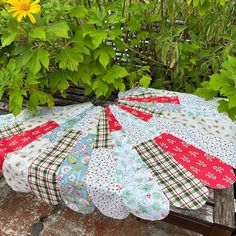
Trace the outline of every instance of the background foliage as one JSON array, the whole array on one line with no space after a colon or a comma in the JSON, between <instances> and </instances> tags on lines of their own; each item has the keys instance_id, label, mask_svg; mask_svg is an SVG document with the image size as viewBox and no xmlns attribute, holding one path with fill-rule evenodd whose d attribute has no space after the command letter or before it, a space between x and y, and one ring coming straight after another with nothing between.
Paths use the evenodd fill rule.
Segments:
<instances>
[{"instance_id":1,"label":"background foliage","mask_svg":"<svg viewBox=\"0 0 236 236\"><path fill-rule=\"evenodd\" d=\"M109 97L114 90L119 90L123 91L138 84L177 91L193 93L199 87L196 93L210 99L215 96L221 95L229 98L229 101L220 101L220 111L226 111L234 120L236 112L236 12L235 1L219 0L156 0L150 1L118 0L114 1L88 0L49 0L41 1L42 13L36 17L37 22L34 26L28 19L19 23L2 9L0 13L0 36L1 40L0 53L0 98L5 92L9 97L10 110L17 115L22 109L23 100L26 100L27 108L34 111L39 104L54 105L53 95L58 92L64 97L71 83L79 86L83 85L87 94L95 92L97 96Z\"/></svg>"}]
</instances>

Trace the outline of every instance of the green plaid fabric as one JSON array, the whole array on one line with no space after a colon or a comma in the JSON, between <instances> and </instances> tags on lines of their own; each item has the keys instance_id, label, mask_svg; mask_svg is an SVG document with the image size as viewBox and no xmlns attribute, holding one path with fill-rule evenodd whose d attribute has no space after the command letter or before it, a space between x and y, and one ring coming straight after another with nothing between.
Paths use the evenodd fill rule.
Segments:
<instances>
[{"instance_id":1,"label":"green plaid fabric","mask_svg":"<svg viewBox=\"0 0 236 236\"><path fill-rule=\"evenodd\" d=\"M159 116L163 113L162 112L158 112L157 110L150 108L144 107L140 105L136 104L131 104L125 101L120 100L119 102L118 100L118 104L124 105L131 108L137 109L137 110L145 112L153 115L154 116Z\"/></svg>"},{"instance_id":2,"label":"green plaid fabric","mask_svg":"<svg viewBox=\"0 0 236 236\"><path fill-rule=\"evenodd\" d=\"M148 93L143 93L136 95L131 95L124 97L120 98L123 99L125 99L130 97L139 98L143 98L154 97L158 96L158 94L150 92L146 92Z\"/></svg>"},{"instance_id":3,"label":"green plaid fabric","mask_svg":"<svg viewBox=\"0 0 236 236\"><path fill-rule=\"evenodd\" d=\"M0 128L0 138L6 138L22 132L23 132L25 128L24 127L23 123L17 123L7 126L5 126Z\"/></svg>"},{"instance_id":4,"label":"green plaid fabric","mask_svg":"<svg viewBox=\"0 0 236 236\"><path fill-rule=\"evenodd\" d=\"M145 163L155 176L160 187L172 205L182 208L193 209L197 209L204 205L208 198L208 189L204 186L202 182L196 178L188 171L184 167L179 164L169 155L161 150L157 144L152 140L148 141L140 144L135 147L135 148Z\"/></svg>"},{"instance_id":5,"label":"green plaid fabric","mask_svg":"<svg viewBox=\"0 0 236 236\"><path fill-rule=\"evenodd\" d=\"M112 148L112 143L110 135L108 123L108 119L106 115L106 110L107 109L103 108L100 115L98 124L97 129L96 139L95 141L94 148Z\"/></svg>"},{"instance_id":6,"label":"green plaid fabric","mask_svg":"<svg viewBox=\"0 0 236 236\"><path fill-rule=\"evenodd\" d=\"M57 186L56 173L58 169L73 147L78 141L81 134L81 132L72 130L61 139L51 148L46 151L40 156L35 160L33 162L29 169L29 178L28 176L30 186L32 191L43 201L47 203L55 205L60 203L62 201L59 190Z\"/></svg>"}]
</instances>

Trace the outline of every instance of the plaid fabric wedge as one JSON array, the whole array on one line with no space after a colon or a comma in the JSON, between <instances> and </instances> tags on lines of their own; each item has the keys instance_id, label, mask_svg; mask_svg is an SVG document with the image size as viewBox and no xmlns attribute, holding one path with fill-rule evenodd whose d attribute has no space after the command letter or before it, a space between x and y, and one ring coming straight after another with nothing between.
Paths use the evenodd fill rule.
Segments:
<instances>
[{"instance_id":1,"label":"plaid fabric wedge","mask_svg":"<svg viewBox=\"0 0 236 236\"><path fill-rule=\"evenodd\" d=\"M106 110L107 109L103 108L100 115L98 124L97 129L97 130L96 138L94 146L95 149L100 148L112 148L112 144L110 134L108 122L108 119L106 115Z\"/></svg>"},{"instance_id":2,"label":"plaid fabric wedge","mask_svg":"<svg viewBox=\"0 0 236 236\"><path fill-rule=\"evenodd\" d=\"M126 100L130 98L130 97L135 98L145 98L157 96L157 94L150 92L146 92L148 93L143 93L136 95L131 95L120 98L120 100Z\"/></svg>"},{"instance_id":3,"label":"plaid fabric wedge","mask_svg":"<svg viewBox=\"0 0 236 236\"><path fill-rule=\"evenodd\" d=\"M124 105L128 107L137 109L137 110L151 114L154 116L159 116L163 113L162 112L152 108L148 108L137 104L132 104L132 105L129 103L125 101L120 100L118 103L119 104Z\"/></svg>"},{"instance_id":4,"label":"plaid fabric wedge","mask_svg":"<svg viewBox=\"0 0 236 236\"><path fill-rule=\"evenodd\" d=\"M149 140L138 145L135 148L143 160L147 165L155 176L157 181L163 192L171 203L173 205L177 207L191 209L198 209L206 203L208 196L208 189L204 186L202 182L193 176L193 175L177 162L169 155L163 151L159 147L153 140Z\"/></svg>"},{"instance_id":5,"label":"plaid fabric wedge","mask_svg":"<svg viewBox=\"0 0 236 236\"><path fill-rule=\"evenodd\" d=\"M120 100L134 101L141 102L152 102L163 103L167 103L180 104L180 102L177 96L166 96L156 95L158 94L148 92L148 93L141 94L137 95L133 95L126 97L120 98Z\"/></svg>"},{"instance_id":6,"label":"plaid fabric wedge","mask_svg":"<svg viewBox=\"0 0 236 236\"><path fill-rule=\"evenodd\" d=\"M29 182L31 189L42 201L55 205L61 202L62 200L60 195L60 191L58 190L56 178L56 173L58 169L62 163L77 142L78 142L81 132L72 130L61 139L51 148L46 151L33 162L29 169Z\"/></svg>"},{"instance_id":7,"label":"plaid fabric wedge","mask_svg":"<svg viewBox=\"0 0 236 236\"><path fill-rule=\"evenodd\" d=\"M8 125L10 126L5 126L0 128L0 138L6 138L22 132L23 132L25 128L24 127L23 123L15 123L17 124Z\"/></svg>"}]
</instances>

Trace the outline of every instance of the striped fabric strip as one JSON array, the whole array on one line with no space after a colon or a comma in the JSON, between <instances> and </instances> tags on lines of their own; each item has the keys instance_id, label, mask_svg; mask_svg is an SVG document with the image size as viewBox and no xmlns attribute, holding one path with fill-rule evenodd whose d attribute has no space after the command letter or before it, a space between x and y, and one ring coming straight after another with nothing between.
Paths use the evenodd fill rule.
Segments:
<instances>
[{"instance_id":1,"label":"striped fabric strip","mask_svg":"<svg viewBox=\"0 0 236 236\"><path fill-rule=\"evenodd\" d=\"M153 140L149 140L140 144L135 147L142 159L154 174L159 185L171 204L177 207L191 209L197 209L204 205L207 200L208 196L208 189L204 186L202 182L193 176L193 175L177 162L169 155L160 148Z\"/></svg>"},{"instance_id":2,"label":"striped fabric strip","mask_svg":"<svg viewBox=\"0 0 236 236\"><path fill-rule=\"evenodd\" d=\"M32 191L43 201L47 203L55 205L61 202L60 192L58 189L56 178L56 173L58 169L62 163L74 146L78 141L82 131L77 131L71 130L61 139L53 146L46 151L35 160L32 164L29 169L29 183Z\"/></svg>"},{"instance_id":3,"label":"striped fabric strip","mask_svg":"<svg viewBox=\"0 0 236 236\"><path fill-rule=\"evenodd\" d=\"M109 107L107 107L106 110L106 115L108 119L109 130L111 133L115 131L118 131L123 129L122 127L118 121L112 113Z\"/></svg>"},{"instance_id":4,"label":"striped fabric strip","mask_svg":"<svg viewBox=\"0 0 236 236\"><path fill-rule=\"evenodd\" d=\"M178 96L158 96L157 94L153 93L143 93L145 94L133 95L128 97L124 97L119 100L123 100L131 101L144 102L150 102L163 103L167 103L180 104L180 102Z\"/></svg>"},{"instance_id":5,"label":"striped fabric strip","mask_svg":"<svg viewBox=\"0 0 236 236\"><path fill-rule=\"evenodd\" d=\"M142 93L135 95L131 95L120 98L122 100L126 100L130 98L130 97L135 98L144 98L157 96L157 94L156 93L148 92L146 93Z\"/></svg>"},{"instance_id":6,"label":"striped fabric strip","mask_svg":"<svg viewBox=\"0 0 236 236\"><path fill-rule=\"evenodd\" d=\"M18 123L16 123L8 126L4 126L0 128L0 139L3 138L7 138L16 134L20 133L24 131L24 126L22 122Z\"/></svg>"},{"instance_id":7,"label":"striped fabric strip","mask_svg":"<svg viewBox=\"0 0 236 236\"><path fill-rule=\"evenodd\" d=\"M108 122L108 119L106 115L106 110L104 107L103 110L101 112L97 128L96 140L95 141L94 148L112 148L112 144L110 134Z\"/></svg>"},{"instance_id":8,"label":"striped fabric strip","mask_svg":"<svg viewBox=\"0 0 236 236\"><path fill-rule=\"evenodd\" d=\"M131 104L125 101L120 100L119 99L118 104L125 105L125 106L133 108L138 110L141 111L151 114L154 116L160 116L162 113L162 111L159 111L155 109L142 106L142 105L135 104Z\"/></svg>"},{"instance_id":9,"label":"striped fabric strip","mask_svg":"<svg viewBox=\"0 0 236 236\"><path fill-rule=\"evenodd\" d=\"M138 110L131 107L125 106L120 104L116 105L123 110L142 120L144 120L146 122L152 118L153 116L151 114L141 111Z\"/></svg>"}]
</instances>

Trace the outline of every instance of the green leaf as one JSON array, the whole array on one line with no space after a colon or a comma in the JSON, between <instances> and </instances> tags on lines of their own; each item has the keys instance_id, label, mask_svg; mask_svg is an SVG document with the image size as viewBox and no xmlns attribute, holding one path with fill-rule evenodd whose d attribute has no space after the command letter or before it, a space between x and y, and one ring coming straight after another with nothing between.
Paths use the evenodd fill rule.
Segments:
<instances>
[{"instance_id":1,"label":"green leaf","mask_svg":"<svg viewBox=\"0 0 236 236\"><path fill-rule=\"evenodd\" d=\"M116 65L114 65L111 70L111 74L112 72L116 78L123 78L129 75L129 74L126 69L126 68Z\"/></svg>"},{"instance_id":2,"label":"green leaf","mask_svg":"<svg viewBox=\"0 0 236 236\"><path fill-rule=\"evenodd\" d=\"M219 106L218 107L218 111L221 112L226 112L228 109L228 102L224 100L219 100L221 101L218 101Z\"/></svg>"},{"instance_id":3,"label":"green leaf","mask_svg":"<svg viewBox=\"0 0 236 236\"><path fill-rule=\"evenodd\" d=\"M62 71L57 71L50 74L50 76L49 85L52 92L52 93L56 93L54 92L58 91L62 94L65 90L69 88L69 86L70 86L63 73L60 72Z\"/></svg>"},{"instance_id":4,"label":"green leaf","mask_svg":"<svg viewBox=\"0 0 236 236\"><path fill-rule=\"evenodd\" d=\"M78 69L79 62L82 62L83 60L83 56L78 49L74 48L65 48L61 50L61 51L56 58L56 61L59 62L59 68L64 69L64 70L68 68L71 71L77 71Z\"/></svg>"},{"instance_id":5,"label":"green leaf","mask_svg":"<svg viewBox=\"0 0 236 236\"><path fill-rule=\"evenodd\" d=\"M192 2L192 0L187 0L187 4L190 5Z\"/></svg>"},{"instance_id":6,"label":"green leaf","mask_svg":"<svg viewBox=\"0 0 236 236\"><path fill-rule=\"evenodd\" d=\"M225 4L228 0L219 0L220 5L224 6Z\"/></svg>"},{"instance_id":7,"label":"green leaf","mask_svg":"<svg viewBox=\"0 0 236 236\"><path fill-rule=\"evenodd\" d=\"M173 37L178 36L188 27L180 25L178 26L176 26L173 30Z\"/></svg>"},{"instance_id":8,"label":"green leaf","mask_svg":"<svg viewBox=\"0 0 236 236\"><path fill-rule=\"evenodd\" d=\"M84 19L86 16L88 12L88 11L85 7L81 6L75 8L71 11L70 16L73 17L80 19Z\"/></svg>"},{"instance_id":9,"label":"green leaf","mask_svg":"<svg viewBox=\"0 0 236 236\"><path fill-rule=\"evenodd\" d=\"M40 74L36 74L36 75L32 73L29 72L27 76L26 83L25 81L26 85L32 86L30 85L36 85L40 84L39 80L38 79L42 78L42 75Z\"/></svg>"},{"instance_id":10,"label":"green leaf","mask_svg":"<svg viewBox=\"0 0 236 236\"><path fill-rule=\"evenodd\" d=\"M161 59L164 64L165 65L166 65L167 59L167 55L169 51L170 46L169 43L165 43L162 49Z\"/></svg>"},{"instance_id":11,"label":"green leaf","mask_svg":"<svg viewBox=\"0 0 236 236\"><path fill-rule=\"evenodd\" d=\"M34 52L32 59L29 63L30 67L30 71L36 74L40 71L41 67L41 65L45 67L47 69L49 65L49 56L50 56L49 52L41 48L38 48L33 51L33 54Z\"/></svg>"},{"instance_id":12,"label":"green leaf","mask_svg":"<svg viewBox=\"0 0 236 236\"><path fill-rule=\"evenodd\" d=\"M144 86L142 87L148 88L151 82L152 78L151 77L147 75L143 75L139 82L140 82L140 85Z\"/></svg>"},{"instance_id":13,"label":"green leaf","mask_svg":"<svg viewBox=\"0 0 236 236\"><path fill-rule=\"evenodd\" d=\"M209 89L203 88L199 88L193 93L196 95L204 97L206 100L209 100L215 97L218 93L217 91Z\"/></svg>"},{"instance_id":14,"label":"green leaf","mask_svg":"<svg viewBox=\"0 0 236 236\"><path fill-rule=\"evenodd\" d=\"M229 97L228 105L229 109L234 108L236 107L236 94L234 95Z\"/></svg>"},{"instance_id":15,"label":"green leaf","mask_svg":"<svg viewBox=\"0 0 236 236\"><path fill-rule=\"evenodd\" d=\"M110 61L110 57L108 53L107 55L107 52L103 50L100 50L99 61L103 66L105 69L106 67L109 63Z\"/></svg>"},{"instance_id":16,"label":"green leaf","mask_svg":"<svg viewBox=\"0 0 236 236\"><path fill-rule=\"evenodd\" d=\"M87 35L88 35L92 38L92 42L94 46L94 49L98 48L102 43L106 41L108 33L106 30L94 29L88 29L90 30L86 31L83 33L83 37Z\"/></svg>"},{"instance_id":17,"label":"green leaf","mask_svg":"<svg viewBox=\"0 0 236 236\"><path fill-rule=\"evenodd\" d=\"M14 91L9 91L9 108L10 112L12 112L14 116L18 115L21 112L23 103L23 96L27 96L27 94L25 90L12 90Z\"/></svg>"},{"instance_id":18,"label":"green leaf","mask_svg":"<svg viewBox=\"0 0 236 236\"><path fill-rule=\"evenodd\" d=\"M14 59L10 59L9 63L7 65L7 69L11 72L13 73L16 69L16 61Z\"/></svg>"},{"instance_id":19,"label":"green leaf","mask_svg":"<svg viewBox=\"0 0 236 236\"><path fill-rule=\"evenodd\" d=\"M215 74L211 76L207 88L210 89L214 90L219 91L223 86L228 85L227 81L222 79L220 75L219 74Z\"/></svg>"},{"instance_id":20,"label":"green leaf","mask_svg":"<svg viewBox=\"0 0 236 236\"><path fill-rule=\"evenodd\" d=\"M39 90L34 90L31 94L29 98L29 102L27 104L27 108L32 111L37 111L37 107L40 105L43 105L47 103L50 105L52 105L53 100L52 96L51 96L44 92Z\"/></svg>"},{"instance_id":21,"label":"green leaf","mask_svg":"<svg viewBox=\"0 0 236 236\"><path fill-rule=\"evenodd\" d=\"M50 35L52 35L52 40L54 36L55 36L63 38L69 38L68 32L70 31L70 28L66 21L60 21L62 22L57 22L52 24L48 26L47 33Z\"/></svg>"},{"instance_id":22,"label":"green leaf","mask_svg":"<svg viewBox=\"0 0 236 236\"><path fill-rule=\"evenodd\" d=\"M118 89L123 92L125 91L126 87L126 86L123 79L119 80L117 80L114 85L115 89L117 89L118 91Z\"/></svg>"},{"instance_id":23,"label":"green leaf","mask_svg":"<svg viewBox=\"0 0 236 236\"><path fill-rule=\"evenodd\" d=\"M31 94L30 99L33 104L35 104L35 106L38 106L38 104L45 104L47 100L46 97L46 93L45 93L42 91L36 90Z\"/></svg>"},{"instance_id":24,"label":"green leaf","mask_svg":"<svg viewBox=\"0 0 236 236\"><path fill-rule=\"evenodd\" d=\"M68 75L64 77L66 78L72 82L76 85L78 85L79 82L81 82L86 85L91 85L91 77L90 73L87 73L89 72L85 70L88 68L79 67L79 70L77 72L73 72L67 73Z\"/></svg>"},{"instance_id":25,"label":"green leaf","mask_svg":"<svg viewBox=\"0 0 236 236\"><path fill-rule=\"evenodd\" d=\"M100 97L101 96L106 96L106 95L109 90L108 85L102 81L101 76L98 76L95 80L93 84L93 89L95 90L96 96Z\"/></svg>"},{"instance_id":26,"label":"green leaf","mask_svg":"<svg viewBox=\"0 0 236 236\"><path fill-rule=\"evenodd\" d=\"M111 46L108 46L106 45L96 50L94 54L94 58L97 59L99 56L99 61L103 66L105 69L107 65L108 65L110 61L110 57L115 58L115 52Z\"/></svg>"},{"instance_id":27,"label":"green leaf","mask_svg":"<svg viewBox=\"0 0 236 236\"><path fill-rule=\"evenodd\" d=\"M2 47L5 47L11 44L14 40L17 34L17 33L16 29L15 31L3 31L1 39Z\"/></svg>"},{"instance_id":28,"label":"green leaf","mask_svg":"<svg viewBox=\"0 0 236 236\"><path fill-rule=\"evenodd\" d=\"M121 40L120 39L116 39L115 42L116 48L123 52L124 50L125 52L126 47L125 43Z\"/></svg>"},{"instance_id":29,"label":"green leaf","mask_svg":"<svg viewBox=\"0 0 236 236\"><path fill-rule=\"evenodd\" d=\"M193 0L193 6L194 8L198 6L200 1L201 0Z\"/></svg>"},{"instance_id":30,"label":"green leaf","mask_svg":"<svg viewBox=\"0 0 236 236\"><path fill-rule=\"evenodd\" d=\"M236 88L231 87L233 86L229 86L225 85L227 86L223 85L225 86L221 88L220 93L222 96L230 96L234 94L236 94Z\"/></svg>"},{"instance_id":31,"label":"green leaf","mask_svg":"<svg viewBox=\"0 0 236 236\"><path fill-rule=\"evenodd\" d=\"M148 16L147 15L145 19L148 24L150 24L161 21L162 19L162 18L159 14L155 13L156 14L152 14Z\"/></svg>"},{"instance_id":32,"label":"green leaf","mask_svg":"<svg viewBox=\"0 0 236 236\"><path fill-rule=\"evenodd\" d=\"M45 27L34 27L32 31L29 33L29 37L36 39L40 39L45 41L46 40L46 36Z\"/></svg>"}]
</instances>

